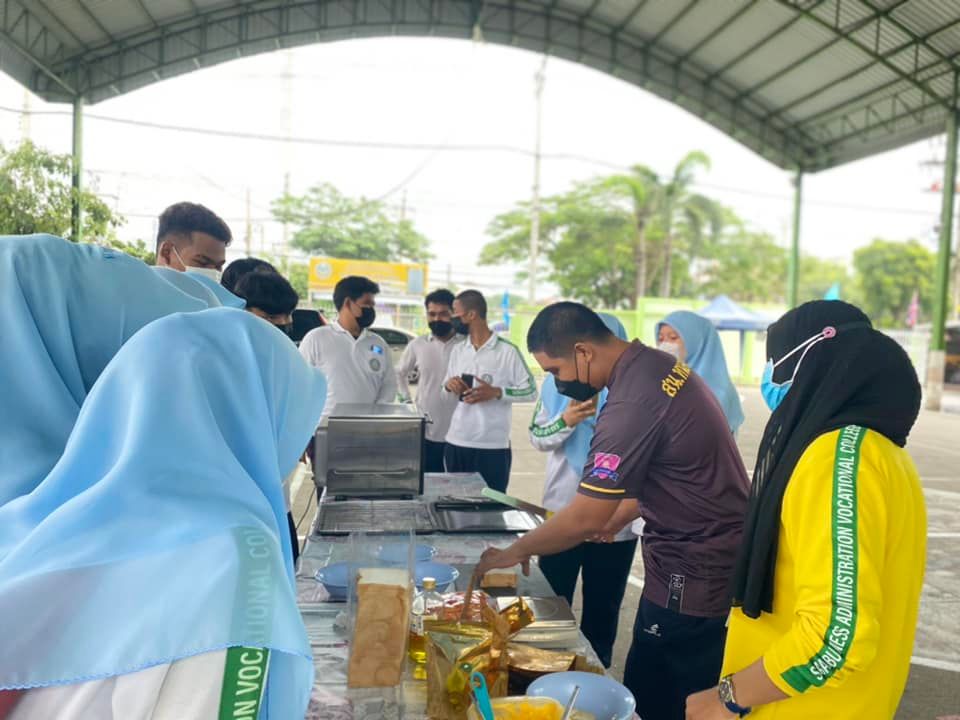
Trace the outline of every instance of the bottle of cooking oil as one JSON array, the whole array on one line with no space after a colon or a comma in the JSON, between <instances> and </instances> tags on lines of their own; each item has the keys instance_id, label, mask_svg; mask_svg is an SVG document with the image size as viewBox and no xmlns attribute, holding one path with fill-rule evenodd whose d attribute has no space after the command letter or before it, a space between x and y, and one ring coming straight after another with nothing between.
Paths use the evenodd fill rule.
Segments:
<instances>
[{"instance_id":1,"label":"bottle of cooking oil","mask_svg":"<svg viewBox=\"0 0 960 720\"><path fill-rule=\"evenodd\" d=\"M424 619L436 619L439 609L443 604L443 599L436 589L436 582L434 578L423 578L423 591L416 593L411 606L411 620L409 644L409 652L410 658L420 665L426 665L426 650L424 624Z\"/></svg>"}]
</instances>

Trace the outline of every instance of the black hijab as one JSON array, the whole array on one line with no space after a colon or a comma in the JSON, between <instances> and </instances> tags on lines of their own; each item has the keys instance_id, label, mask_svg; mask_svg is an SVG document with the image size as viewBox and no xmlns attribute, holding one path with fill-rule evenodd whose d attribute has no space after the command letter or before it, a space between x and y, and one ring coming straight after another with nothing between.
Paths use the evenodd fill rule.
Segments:
<instances>
[{"instance_id":1,"label":"black hijab","mask_svg":"<svg viewBox=\"0 0 960 720\"><path fill-rule=\"evenodd\" d=\"M814 344L804 357L794 381L779 407L774 411L764 431L755 468L741 549L735 566L732 585L733 605L740 606L747 617L758 618L761 612L772 612L774 577L782 501L791 476L804 451L819 435L853 424L877 431L902 448L918 415L922 393L915 370L903 349L891 338L873 329L866 315L856 307L839 301L813 301L790 311L768 329L767 354L775 363L801 344L831 327L837 334ZM779 384L790 379L803 353L803 349L775 368L773 380Z\"/></svg>"}]
</instances>

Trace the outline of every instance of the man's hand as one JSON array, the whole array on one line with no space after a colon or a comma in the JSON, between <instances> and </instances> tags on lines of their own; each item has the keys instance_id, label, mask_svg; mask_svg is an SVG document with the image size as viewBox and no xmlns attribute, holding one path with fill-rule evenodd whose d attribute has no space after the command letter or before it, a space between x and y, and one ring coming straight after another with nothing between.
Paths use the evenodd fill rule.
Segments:
<instances>
[{"instance_id":1,"label":"man's hand","mask_svg":"<svg viewBox=\"0 0 960 720\"><path fill-rule=\"evenodd\" d=\"M483 381L480 377L475 377L475 386L467 391L463 397L463 401L468 404L474 404L498 399L503 396L501 389Z\"/></svg>"},{"instance_id":2,"label":"man's hand","mask_svg":"<svg viewBox=\"0 0 960 720\"><path fill-rule=\"evenodd\" d=\"M730 720L738 716L728 710L720 700L717 686L686 697L686 720Z\"/></svg>"},{"instance_id":3,"label":"man's hand","mask_svg":"<svg viewBox=\"0 0 960 720\"><path fill-rule=\"evenodd\" d=\"M595 414L597 406L597 397L591 399L583 402L571 401L564 412L562 418L567 427L574 427Z\"/></svg>"},{"instance_id":4,"label":"man's hand","mask_svg":"<svg viewBox=\"0 0 960 720\"><path fill-rule=\"evenodd\" d=\"M489 548L482 555L480 561L477 565L474 573L476 577L483 577L489 570L511 568L517 565L521 565L524 575L529 575L530 570L529 566L530 558L519 555L515 552L511 546L505 549Z\"/></svg>"},{"instance_id":5,"label":"man's hand","mask_svg":"<svg viewBox=\"0 0 960 720\"><path fill-rule=\"evenodd\" d=\"M445 383L445 387L449 392L458 396L461 396L470 389L459 375L451 378Z\"/></svg>"}]
</instances>

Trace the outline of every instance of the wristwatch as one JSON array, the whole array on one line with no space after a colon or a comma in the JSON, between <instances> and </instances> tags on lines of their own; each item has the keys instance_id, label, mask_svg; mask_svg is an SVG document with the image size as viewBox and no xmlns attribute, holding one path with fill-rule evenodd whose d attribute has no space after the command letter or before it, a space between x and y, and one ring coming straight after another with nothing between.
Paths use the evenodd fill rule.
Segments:
<instances>
[{"instance_id":1,"label":"wristwatch","mask_svg":"<svg viewBox=\"0 0 960 720\"><path fill-rule=\"evenodd\" d=\"M720 699L726 709L742 718L751 713L751 708L742 706L738 704L735 697L732 676L728 675L721 679L718 686L718 691Z\"/></svg>"}]
</instances>

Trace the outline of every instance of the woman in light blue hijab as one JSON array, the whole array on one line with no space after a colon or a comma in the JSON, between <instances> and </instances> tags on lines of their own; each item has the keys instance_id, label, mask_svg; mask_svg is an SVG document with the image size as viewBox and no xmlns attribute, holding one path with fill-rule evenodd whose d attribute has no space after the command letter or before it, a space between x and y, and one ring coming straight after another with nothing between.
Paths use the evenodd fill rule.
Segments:
<instances>
[{"instance_id":1,"label":"woman in light blue hijab","mask_svg":"<svg viewBox=\"0 0 960 720\"><path fill-rule=\"evenodd\" d=\"M0 387L3 396L0 417L0 506L33 490L52 468L62 452L83 400L104 368L122 345L147 323L171 313L202 310L208 306L171 285L141 261L111 249L85 244L77 244L49 235L0 236ZM153 380L163 385L162 374Z\"/></svg>"},{"instance_id":2,"label":"woman in light blue hijab","mask_svg":"<svg viewBox=\"0 0 960 720\"><path fill-rule=\"evenodd\" d=\"M637 543L637 538L628 527L616 535L612 543L585 543L565 552L540 558L539 565L556 593L572 603L578 577L583 573L583 609L581 628L606 667L610 666L617 629L619 613ZM529 431L531 443L540 451L549 452L543 502L545 508L554 512L564 509L575 497L588 456L597 418L605 403L608 391L604 389L592 400L580 404L557 392L554 376L548 373L542 385L540 398ZM618 319L611 315L600 312L600 317L611 331L621 340L628 340L627 332Z\"/></svg>"},{"instance_id":3,"label":"woman in light blue hijab","mask_svg":"<svg viewBox=\"0 0 960 720\"><path fill-rule=\"evenodd\" d=\"M690 311L677 311L668 315L656 325L656 335L659 349L673 355L689 366L704 379L717 398L726 417L731 433L735 434L745 420L738 393L730 378L721 341L717 330L707 318Z\"/></svg>"},{"instance_id":4,"label":"woman in light blue hijab","mask_svg":"<svg viewBox=\"0 0 960 720\"><path fill-rule=\"evenodd\" d=\"M87 397L60 461L32 493L0 507L0 603L4 649L0 656L0 690L24 690L10 718L56 717L60 720L206 720L224 715L237 702L255 700L260 709L242 717L289 719L304 717L314 676L309 645L295 601L292 555L281 482L296 463L322 410L327 388L321 374L306 364L284 333L247 312L224 308L158 319L136 334L117 354Z\"/></svg>"}]
</instances>

